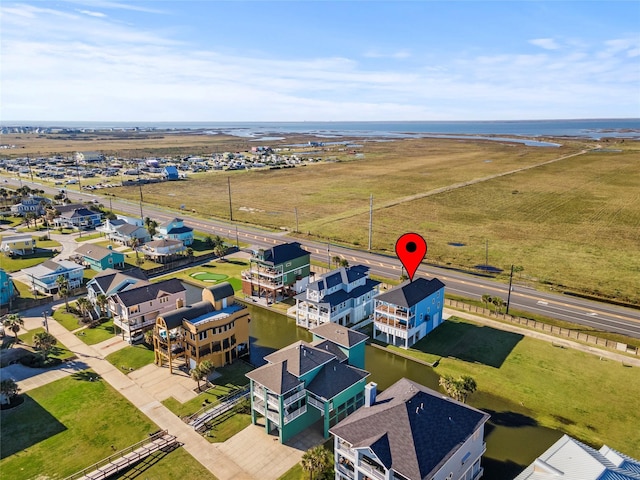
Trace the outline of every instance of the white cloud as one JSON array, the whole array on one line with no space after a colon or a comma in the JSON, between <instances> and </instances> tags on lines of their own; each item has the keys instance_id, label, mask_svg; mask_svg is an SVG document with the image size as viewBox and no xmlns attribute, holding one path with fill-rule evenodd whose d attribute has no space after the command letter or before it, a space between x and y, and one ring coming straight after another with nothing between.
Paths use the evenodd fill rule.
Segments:
<instances>
[{"instance_id":1,"label":"white cloud","mask_svg":"<svg viewBox=\"0 0 640 480\"><path fill-rule=\"evenodd\" d=\"M407 50L401 50L393 52L387 53L376 51L371 50L364 53L363 57L370 58L383 58L400 59L404 59L409 58L413 55Z\"/></svg>"},{"instance_id":2,"label":"white cloud","mask_svg":"<svg viewBox=\"0 0 640 480\"><path fill-rule=\"evenodd\" d=\"M554 39L550 38L541 38L529 40L529 43L547 50L556 50L560 48L560 47Z\"/></svg>"},{"instance_id":3,"label":"white cloud","mask_svg":"<svg viewBox=\"0 0 640 480\"><path fill-rule=\"evenodd\" d=\"M103 18L107 16L107 15L101 12L86 10L75 10L82 14L94 17Z\"/></svg>"}]
</instances>

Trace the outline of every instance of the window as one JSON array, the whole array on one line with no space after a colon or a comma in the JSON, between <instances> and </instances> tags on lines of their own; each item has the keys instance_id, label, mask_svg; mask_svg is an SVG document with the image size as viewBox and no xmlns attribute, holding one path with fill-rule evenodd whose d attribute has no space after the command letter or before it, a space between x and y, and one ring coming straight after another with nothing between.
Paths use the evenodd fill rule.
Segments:
<instances>
[{"instance_id":1,"label":"window","mask_svg":"<svg viewBox=\"0 0 640 480\"><path fill-rule=\"evenodd\" d=\"M201 341L207 338L207 330L203 330L205 331L199 332L199 340Z\"/></svg>"}]
</instances>

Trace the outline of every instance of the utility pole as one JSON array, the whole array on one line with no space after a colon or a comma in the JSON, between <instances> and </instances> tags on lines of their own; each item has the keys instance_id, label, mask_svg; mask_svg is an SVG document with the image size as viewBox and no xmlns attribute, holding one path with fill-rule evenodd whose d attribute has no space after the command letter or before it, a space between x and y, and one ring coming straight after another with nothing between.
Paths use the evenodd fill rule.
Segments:
<instances>
[{"instance_id":1,"label":"utility pole","mask_svg":"<svg viewBox=\"0 0 640 480\"><path fill-rule=\"evenodd\" d=\"M330 252L330 245L331 244L327 243L327 261L328 267L327 265L328 270L331 270Z\"/></svg>"},{"instance_id":2,"label":"utility pole","mask_svg":"<svg viewBox=\"0 0 640 480\"><path fill-rule=\"evenodd\" d=\"M227 177L228 181L228 189L229 203L229 207L230 221L233 221L232 204L231 192L230 181L230 177Z\"/></svg>"},{"instance_id":3,"label":"utility pole","mask_svg":"<svg viewBox=\"0 0 640 480\"><path fill-rule=\"evenodd\" d=\"M369 222L369 226L368 247L368 251L370 252L372 248L372 235L373 213L373 194L371 194L370 197L370 203Z\"/></svg>"},{"instance_id":4,"label":"utility pole","mask_svg":"<svg viewBox=\"0 0 640 480\"><path fill-rule=\"evenodd\" d=\"M236 232L236 246L239 251L239 245L238 228L236 224L235 228Z\"/></svg>"},{"instance_id":5,"label":"utility pole","mask_svg":"<svg viewBox=\"0 0 640 480\"><path fill-rule=\"evenodd\" d=\"M488 238L486 241L485 258L485 266L489 267L488 260Z\"/></svg>"},{"instance_id":6,"label":"utility pole","mask_svg":"<svg viewBox=\"0 0 640 480\"><path fill-rule=\"evenodd\" d=\"M141 219L144 225L144 218L142 205L143 201L142 185L139 178L138 177L138 181L140 196L140 207Z\"/></svg>"},{"instance_id":7,"label":"utility pole","mask_svg":"<svg viewBox=\"0 0 640 480\"><path fill-rule=\"evenodd\" d=\"M298 233L299 231L298 214L298 212L297 207L294 207L295 218L296 226L295 232Z\"/></svg>"},{"instance_id":8,"label":"utility pole","mask_svg":"<svg viewBox=\"0 0 640 480\"><path fill-rule=\"evenodd\" d=\"M514 270L514 266L512 263L511 267L510 278L508 292L507 304L506 308L506 312L507 316L509 314L510 300L512 288L512 282Z\"/></svg>"},{"instance_id":9,"label":"utility pole","mask_svg":"<svg viewBox=\"0 0 640 480\"><path fill-rule=\"evenodd\" d=\"M81 186L80 173L78 164L78 160L77 156L75 156L75 160L76 172L77 176L78 184L79 191L81 191Z\"/></svg>"},{"instance_id":10,"label":"utility pole","mask_svg":"<svg viewBox=\"0 0 640 480\"><path fill-rule=\"evenodd\" d=\"M27 162L29 170L31 181L33 184L33 175L29 157L27 154Z\"/></svg>"}]
</instances>

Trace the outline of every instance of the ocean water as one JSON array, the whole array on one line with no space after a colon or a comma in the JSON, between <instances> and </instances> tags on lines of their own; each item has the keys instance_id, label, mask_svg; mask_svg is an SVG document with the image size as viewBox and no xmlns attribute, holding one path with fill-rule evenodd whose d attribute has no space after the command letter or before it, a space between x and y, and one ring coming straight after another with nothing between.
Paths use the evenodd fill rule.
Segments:
<instances>
[{"instance_id":1,"label":"ocean water","mask_svg":"<svg viewBox=\"0 0 640 480\"><path fill-rule=\"evenodd\" d=\"M640 119L579 119L573 120L497 121L412 121L390 122L79 122L2 122L0 127L25 126L50 128L119 129L156 129L182 131L187 130L202 130L212 134L221 133L244 137L255 137L276 136L286 134L313 134L327 139L345 136L402 138L432 135L503 135L537 137L545 136L554 137L585 137L590 138L619 137L640 139Z\"/></svg>"}]
</instances>

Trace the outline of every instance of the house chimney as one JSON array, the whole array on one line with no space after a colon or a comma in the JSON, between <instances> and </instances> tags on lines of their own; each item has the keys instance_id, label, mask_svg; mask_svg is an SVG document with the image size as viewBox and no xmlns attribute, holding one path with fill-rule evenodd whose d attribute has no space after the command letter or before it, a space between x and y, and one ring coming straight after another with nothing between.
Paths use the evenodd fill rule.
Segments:
<instances>
[{"instance_id":1,"label":"house chimney","mask_svg":"<svg viewBox=\"0 0 640 480\"><path fill-rule=\"evenodd\" d=\"M184 300L180 298L179 297L176 301L176 309L182 308L184 305Z\"/></svg>"},{"instance_id":2,"label":"house chimney","mask_svg":"<svg viewBox=\"0 0 640 480\"><path fill-rule=\"evenodd\" d=\"M374 382L369 382L365 387L365 392L364 390L365 398L365 407L371 407L375 403L377 391L377 384Z\"/></svg>"}]
</instances>

